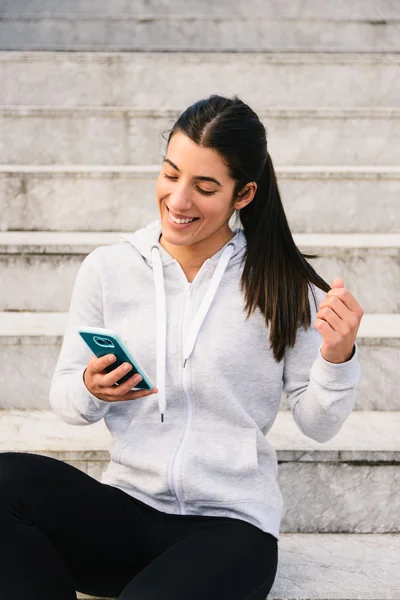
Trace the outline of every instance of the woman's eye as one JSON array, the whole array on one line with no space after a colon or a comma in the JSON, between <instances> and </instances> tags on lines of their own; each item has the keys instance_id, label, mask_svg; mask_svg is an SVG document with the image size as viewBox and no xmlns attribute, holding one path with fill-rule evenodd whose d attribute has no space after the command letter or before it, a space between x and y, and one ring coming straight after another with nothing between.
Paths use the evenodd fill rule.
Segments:
<instances>
[{"instance_id":1,"label":"woman's eye","mask_svg":"<svg viewBox=\"0 0 400 600\"><path fill-rule=\"evenodd\" d=\"M215 191L207 191L203 190L200 188L197 189L203 194L206 195L211 195L215 193Z\"/></svg>"},{"instance_id":2,"label":"woman's eye","mask_svg":"<svg viewBox=\"0 0 400 600\"><path fill-rule=\"evenodd\" d=\"M210 196L211 195L215 194L215 191L207 191L197 187L198 191L204 195ZM165 172L163 176L169 180L173 180L174 181L178 179L178 177L174 176L167 175Z\"/></svg>"}]
</instances>

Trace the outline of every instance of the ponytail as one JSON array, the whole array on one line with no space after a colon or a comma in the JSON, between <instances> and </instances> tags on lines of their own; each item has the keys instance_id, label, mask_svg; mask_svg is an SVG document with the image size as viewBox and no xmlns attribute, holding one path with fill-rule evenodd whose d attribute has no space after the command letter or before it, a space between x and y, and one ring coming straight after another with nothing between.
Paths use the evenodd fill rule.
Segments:
<instances>
[{"instance_id":1,"label":"ponytail","mask_svg":"<svg viewBox=\"0 0 400 600\"><path fill-rule=\"evenodd\" d=\"M245 308L248 317L258 307L263 315L266 325L270 325L270 342L274 357L278 363L284 356L286 346L294 347L298 325L303 325L306 331L311 322L311 318L308 294L308 281L327 292L332 289L315 271L306 259L318 258L320 256L301 253L296 246L289 227L281 200L271 156L267 152L267 158L261 175L257 184L257 190L253 200L242 209L238 211L247 243L241 280L241 289L245 295ZM311 287L316 308L318 303Z\"/></svg>"}]
</instances>

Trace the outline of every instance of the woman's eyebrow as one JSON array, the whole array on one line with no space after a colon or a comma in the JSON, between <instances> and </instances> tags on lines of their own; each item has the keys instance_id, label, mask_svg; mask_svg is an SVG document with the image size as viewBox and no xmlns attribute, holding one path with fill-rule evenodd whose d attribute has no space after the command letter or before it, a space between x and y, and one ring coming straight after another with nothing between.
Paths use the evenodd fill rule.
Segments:
<instances>
[{"instance_id":1,"label":"woman's eyebrow","mask_svg":"<svg viewBox=\"0 0 400 600\"><path fill-rule=\"evenodd\" d=\"M211 177L201 176L194 176L194 179L202 181L209 181L215 183L221 187L222 187L222 184L216 179ZM167 158L164 158L163 162L166 162L179 172L180 172L180 170L172 161Z\"/></svg>"}]
</instances>

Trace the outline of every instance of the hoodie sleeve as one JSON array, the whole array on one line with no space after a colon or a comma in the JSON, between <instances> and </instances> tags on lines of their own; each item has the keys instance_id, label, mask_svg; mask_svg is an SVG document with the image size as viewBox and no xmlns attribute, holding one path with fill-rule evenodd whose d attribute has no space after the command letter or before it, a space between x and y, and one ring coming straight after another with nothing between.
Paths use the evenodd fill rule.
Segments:
<instances>
[{"instance_id":1,"label":"hoodie sleeve","mask_svg":"<svg viewBox=\"0 0 400 600\"><path fill-rule=\"evenodd\" d=\"M356 385L360 377L360 366L358 362L359 349L356 342L354 346L352 358L344 363L337 364L326 361L322 356L321 351L323 339L320 333L313 325L321 302L327 294L322 290L313 285L317 298L318 308L316 309L311 290L309 294L310 301L311 323L306 332L303 326L299 327L294 347L286 349L284 360L283 377L283 392L285 393L295 421L301 432L305 435L319 442L326 442L336 435L354 407L356 394Z\"/></svg>"},{"instance_id":2,"label":"hoodie sleeve","mask_svg":"<svg viewBox=\"0 0 400 600\"><path fill-rule=\"evenodd\" d=\"M112 403L100 399L93 395L87 388L82 378L89 359L94 355L77 332L77 327L82 325L104 327L103 312L103 298L101 280L95 258L95 250L86 256L80 267L74 284L63 342L54 373L50 385L49 399L52 410L58 415L61 420L74 425L87 425L98 421L106 414Z\"/></svg>"}]
</instances>

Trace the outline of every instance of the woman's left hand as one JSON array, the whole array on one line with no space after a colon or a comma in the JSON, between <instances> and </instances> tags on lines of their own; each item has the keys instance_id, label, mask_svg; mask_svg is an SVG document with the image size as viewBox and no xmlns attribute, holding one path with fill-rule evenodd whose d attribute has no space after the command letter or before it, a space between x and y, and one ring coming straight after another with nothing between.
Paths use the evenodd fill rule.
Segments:
<instances>
[{"instance_id":1,"label":"woman's left hand","mask_svg":"<svg viewBox=\"0 0 400 600\"><path fill-rule=\"evenodd\" d=\"M338 277L332 281L332 288L321 303L314 322L314 326L322 335L324 342L321 348L321 353L324 359L330 362L339 364L347 361L351 359L355 350L355 341L360 323L364 312L360 305L349 291L344 288L344 281Z\"/></svg>"}]
</instances>

